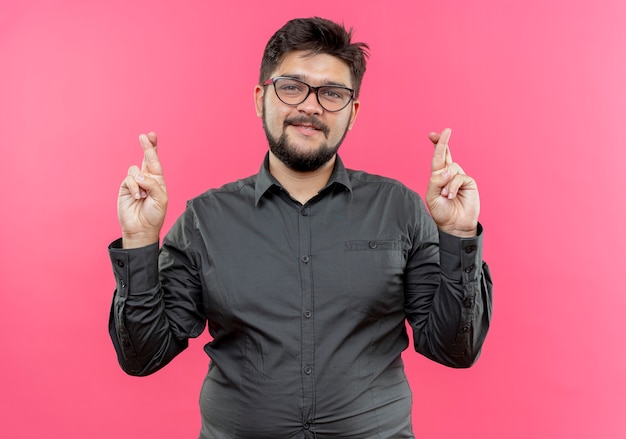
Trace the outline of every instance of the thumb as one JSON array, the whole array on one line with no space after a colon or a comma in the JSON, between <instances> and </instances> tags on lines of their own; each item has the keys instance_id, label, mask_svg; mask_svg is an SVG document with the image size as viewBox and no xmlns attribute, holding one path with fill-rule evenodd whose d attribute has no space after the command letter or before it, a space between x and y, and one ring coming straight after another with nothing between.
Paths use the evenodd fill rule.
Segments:
<instances>
[{"instance_id":1,"label":"thumb","mask_svg":"<svg viewBox=\"0 0 626 439\"><path fill-rule=\"evenodd\" d=\"M140 172L135 175L135 180L140 188L150 197L159 204L163 206L167 206L167 193L162 185L156 179L144 174L145 173Z\"/></svg>"}]
</instances>

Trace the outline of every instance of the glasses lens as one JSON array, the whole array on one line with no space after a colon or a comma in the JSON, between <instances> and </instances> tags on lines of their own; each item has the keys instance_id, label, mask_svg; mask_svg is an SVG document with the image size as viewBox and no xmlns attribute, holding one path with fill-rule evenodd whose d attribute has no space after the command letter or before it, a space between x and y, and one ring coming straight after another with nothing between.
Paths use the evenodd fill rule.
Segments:
<instances>
[{"instance_id":1,"label":"glasses lens","mask_svg":"<svg viewBox=\"0 0 626 439\"><path fill-rule=\"evenodd\" d=\"M274 85L277 95L285 104L294 105L301 103L305 99L309 89L307 85L299 81L286 78L275 79Z\"/></svg>"},{"instance_id":2,"label":"glasses lens","mask_svg":"<svg viewBox=\"0 0 626 439\"><path fill-rule=\"evenodd\" d=\"M340 87L326 86L328 87L321 87L318 91L318 97L322 106L329 111L337 111L345 107L351 98L351 91L347 89Z\"/></svg>"},{"instance_id":3,"label":"glasses lens","mask_svg":"<svg viewBox=\"0 0 626 439\"><path fill-rule=\"evenodd\" d=\"M279 98L285 103L289 105L296 105L301 103L307 98L309 90L309 85L298 80L287 78L279 78L274 81L274 87ZM352 97L352 93L350 89L334 86L324 86L319 88L318 93L318 99L323 108L329 111L338 111L344 108L348 104Z\"/></svg>"}]
</instances>

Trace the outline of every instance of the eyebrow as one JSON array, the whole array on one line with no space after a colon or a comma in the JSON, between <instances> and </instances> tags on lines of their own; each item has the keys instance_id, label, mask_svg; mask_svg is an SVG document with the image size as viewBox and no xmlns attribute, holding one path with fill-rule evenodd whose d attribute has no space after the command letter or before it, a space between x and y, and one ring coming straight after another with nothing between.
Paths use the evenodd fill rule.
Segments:
<instances>
[{"instance_id":1,"label":"eyebrow","mask_svg":"<svg viewBox=\"0 0 626 439\"><path fill-rule=\"evenodd\" d=\"M292 74L287 73L278 75L277 76L287 77L299 80L308 84L309 82L306 76L301 74ZM340 82L330 81L322 81L322 84L319 86L337 86L346 88L350 89L350 87L345 84Z\"/></svg>"}]
</instances>

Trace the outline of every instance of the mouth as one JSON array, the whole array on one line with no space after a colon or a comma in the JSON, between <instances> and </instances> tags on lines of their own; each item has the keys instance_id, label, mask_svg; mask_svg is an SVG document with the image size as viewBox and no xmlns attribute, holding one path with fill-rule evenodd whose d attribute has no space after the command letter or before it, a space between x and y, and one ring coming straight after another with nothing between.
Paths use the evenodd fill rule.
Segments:
<instances>
[{"instance_id":1,"label":"mouth","mask_svg":"<svg viewBox=\"0 0 626 439\"><path fill-rule=\"evenodd\" d=\"M285 120L285 126L291 126L295 128L299 132L306 135L312 135L318 132L322 132L326 136L328 132L328 128L323 124L321 122L308 120L301 120L301 117L300 120L296 119L290 120Z\"/></svg>"},{"instance_id":2,"label":"mouth","mask_svg":"<svg viewBox=\"0 0 626 439\"><path fill-rule=\"evenodd\" d=\"M319 131L320 130L316 127L312 125L300 124L295 124L291 125L299 129L315 131Z\"/></svg>"}]
</instances>

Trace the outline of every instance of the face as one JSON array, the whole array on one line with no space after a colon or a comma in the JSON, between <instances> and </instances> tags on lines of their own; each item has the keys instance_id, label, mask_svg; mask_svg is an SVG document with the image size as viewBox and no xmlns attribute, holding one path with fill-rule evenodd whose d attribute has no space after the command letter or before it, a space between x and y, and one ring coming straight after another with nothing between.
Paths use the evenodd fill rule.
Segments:
<instances>
[{"instance_id":1,"label":"face","mask_svg":"<svg viewBox=\"0 0 626 439\"><path fill-rule=\"evenodd\" d=\"M311 93L303 103L294 106L285 104L278 99L272 85L255 87L255 100L257 115L262 118L264 128L270 147L270 152L289 168L297 171L304 172L316 170L333 159L348 130L352 128L359 109L359 102L354 100L345 108L337 112L328 112L318 103L315 93ZM332 84L352 88L351 74L348 65L336 57L325 54L310 56L304 52L296 51L288 54L271 77L287 76L299 79L313 86Z\"/></svg>"}]
</instances>

